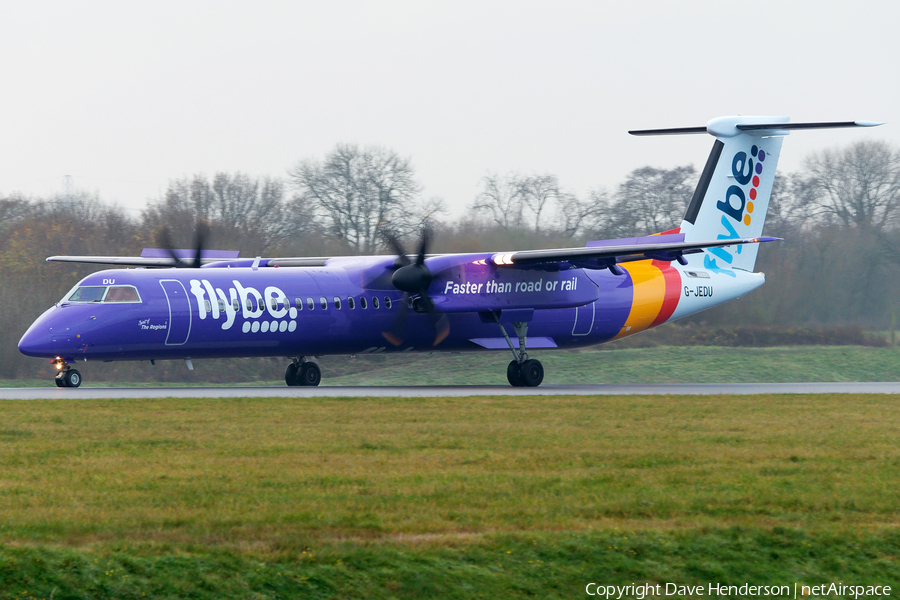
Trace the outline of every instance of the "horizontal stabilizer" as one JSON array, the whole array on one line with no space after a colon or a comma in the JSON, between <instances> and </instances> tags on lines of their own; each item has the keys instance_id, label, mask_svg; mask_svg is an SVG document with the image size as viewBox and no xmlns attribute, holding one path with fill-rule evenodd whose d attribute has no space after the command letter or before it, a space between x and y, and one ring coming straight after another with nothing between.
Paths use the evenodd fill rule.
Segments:
<instances>
[{"instance_id":1,"label":"horizontal stabilizer","mask_svg":"<svg viewBox=\"0 0 900 600\"><path fill-rule=\"evenodd\" d=\"M872 127L881 125L885 123L866 121L846 121L844 122L821 122L799 123L781 123L759 124L737 124L736 128L742 131L771 130L796 130L819 129L847 128L850 127Z\"/></svg>"},{"instance_id":2,"label":"horizontal stabilizer","mask_svg":"<svg viewBox=\"0 0 900 600\"><path fill-rule=\"evenodd\" d=\"M699 134L703 134L707 133L707 126L701 126L699 127L667 128L661 129L633 130L629 130L628 133L635 136L646 136L669 135Z\"/></svg>"},{"instance_id":3,"label":"horizontal stabilizer","mask_svg":"<svg viewBox=\"0 0 900 600\"><path fill-rule=\"evenodd\" d=\"M778 123L745 123L735 122L734 127L740 131L764 131L768 130L777 131L825 129L856 127L872 127L884 124L880 122L866 121L844 121L840 122ZM629 130L629 134L639 136L675 135L711 133L716 136L719 132L712 121L708 126L637 130Z\"/></svg>"}]
</instances>

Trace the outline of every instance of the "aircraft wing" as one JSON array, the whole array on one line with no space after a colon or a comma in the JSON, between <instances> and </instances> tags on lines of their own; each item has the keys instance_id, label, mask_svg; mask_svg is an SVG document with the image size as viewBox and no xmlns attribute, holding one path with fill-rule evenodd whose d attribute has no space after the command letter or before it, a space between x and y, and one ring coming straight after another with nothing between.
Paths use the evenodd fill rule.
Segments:
<instances>
[{"instance_id":1,"label":"aircraft wing","mask_svg":"<svg viewBox=\"0 0 900 600\"><path fill-rule=\"evenodd\" d=\"M491 259L496 266L535 268L544 268L550 270L555 270L561 267L592 268L610 268L613 272L617 272L615 265L622 262L651 259L667 261L675 260L686 265L684 255L702 252L706 248L775 241L782 241L782 238L762 237L758 238L735 238L709 241L644 243L615 245L602 245L583 247L540 250L530 250L508 253L497 253Z\"/></svg>"},{"instance_id":2,"label":"aircraft wing","mask_svg":"<svg viewBox=\"0 0 900 600\"><path fill-rule=\"evenodd\" d=\"M149 267L173 267L173 258L137 257L103 256L52 256L45 259L49 262L62 262L96 264L106 264L120 266ZM219 258L201 258L201 263L206 264L216 262L223 260Z\"/></svg>"},{"instance_id":3,"label":"aircraft wing","mask_svg":"<svg viewBox=\"0 0 900 600\"><path fill-rule=\"evenodd\" d=\"M107 256L52 256L45 259L49 262L60 262L113 265L119 267L167 268L176 266L172 257L149 257L145 256L137 257ZM324 266L329 257L289 257L287 258L261 258L257 264L260 267L313 267ZM255 263L257 259L249 258L242 259L202 256L201 261L202 266L223 267L229 266L236 267L249 267ZM185 262L192 262L192 257L179 257Z\"/></svg>"},{"instance_id":4,"label":"aircraft wing","mask_svg":"<svg viewBox=\"0 0 900 600\"><path fill-rule=\"evenodd\" d=\"M630 239L641 243L622 243L630 240L607 240L600 242L593 242L587 247L533 250L493 254L490 259L496 266L552 270L575 268L608 268L618 274L617 263L651 259L686 263L683 255L699 253L705 248L774 241L781 241L781 238L768 237L752 238L736 238L697 242L684 242L679 234ZM240 258L220 255L226 252L209 251L209 256L205 251L200 263L206 267L318 267L325 266L330 257ZM171 256L148 256L145 250L145 255L138 257L104 256L50 256L46 261L111 265L123 267L168 268L176 266ZM466 259L464 255L430 255L427 264L433 268L448 260L453 264ZM185 251L177 251L179 255L179 260L192 261ZM439 270L452 264L440 265Z\"/></svg>"}]
</instances>

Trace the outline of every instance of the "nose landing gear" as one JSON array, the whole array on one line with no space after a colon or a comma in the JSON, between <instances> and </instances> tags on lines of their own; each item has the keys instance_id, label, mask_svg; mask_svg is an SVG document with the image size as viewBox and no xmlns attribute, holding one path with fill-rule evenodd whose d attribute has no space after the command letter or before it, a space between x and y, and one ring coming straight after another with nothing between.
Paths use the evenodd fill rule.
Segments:
<instances>
[{"instance_id":1,"label":"nose landing gear","mask_svg":"<svg viewBox=\"0 0 900 600\"><path fill-rule=\"evenodd\" d=\"M53 362L58 370L54 380L57 387L72 387L76 388L80 386L82 382L82 378L79 371L70 367L63 359L59 358Z\"/></svg>"},{"instance_id":2,"label":"nose landing gear","mask_svg":"<svg viewBox=\"0 0 900 600\"><path fill-rule=\"evenodd\" d=\"M288 386L318 386L321 380L321 373L320 369L316 363L311 361L306 361L304 357L299 357L291 362L287 367L285 373L285 381Z\"/></svg>"}]
</instances>

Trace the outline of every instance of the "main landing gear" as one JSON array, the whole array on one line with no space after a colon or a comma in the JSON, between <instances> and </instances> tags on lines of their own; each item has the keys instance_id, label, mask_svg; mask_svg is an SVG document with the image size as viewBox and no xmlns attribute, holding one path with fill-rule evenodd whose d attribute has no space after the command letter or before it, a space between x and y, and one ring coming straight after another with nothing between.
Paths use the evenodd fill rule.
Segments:
<instances>
[{"instance_id":1,"label":"main landing gear","mask_svg":"<svg viewBox=\"0 0 900 600\"><path fill-rule=\"evenodd\" d=\"M79 371L70 367L63 359L57 359L54 363L58 371L54 380L57 387L71 387L76 388L80 386L82 382L82 378Z\"/></svg>"},{"instance_id":2,"label":"main landing gear","mask_svg":"<svg viewBox=\"0 0 900 600\"><path fill-rule=\"evenodd\" d=\"M306 361L304 357L300 357L293 360L287 367L285 373L285 381L288 386L318 386L321 380L321 372L316 362Z\"/></svg>"},{"instance_id":3,"label":"main landing gear","mask_svg":"<svg viewBox=\"0 0 900 600\"><path fill-rule=\"evenodd\" d=\"M494 317L504 336L515 359L509 363L507 370L507 377L510 384L515 387L537 387L542 383L544 375L543 365L537 359L529 359L526 350L527 322L513 322L512 324L519 341L519 350L515 347L495 312Z\"/></svg>"},{"instance_id":4,"label":"main landing gear","mask_svg":"<svg viewBox=\"0 0 900 600\"><path fill-rule=\"evenodd\" d=\"M516 359L510 362L507 369L507 377L510 384L515 387L536 387L540 385L543 379L544 372L542 363L535 359L528 359L520 363Z\"/></svg>"}]
</instances>

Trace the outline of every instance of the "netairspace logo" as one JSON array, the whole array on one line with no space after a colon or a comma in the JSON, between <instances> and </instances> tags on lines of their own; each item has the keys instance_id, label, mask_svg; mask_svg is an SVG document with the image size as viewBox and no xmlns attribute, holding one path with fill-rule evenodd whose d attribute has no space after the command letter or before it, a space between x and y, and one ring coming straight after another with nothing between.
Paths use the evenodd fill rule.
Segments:
<instances>
[{"instance_id":1,"label":"netairspace logo","mask_svg":"<svg viewBox=\"0 0 900 600\"><path fill-rule=\"evenodd\" d=\"M225 317L221 327L225 331L232 327L239 311L244 321L241 328L243 333L296 331L297 307L289 307L287 295L279 288L274 286L267 286L262 293L250 286L244 287L238 280L232 280L234 287L228 289L227 295L221 288L214 288L208 280L197 280L190 280L191 292L197 300L200 320L204 320L209 316L216 320ZM260 321L265 313L266 318Z\"/></svg>"},{"instance_id":2,"label":"netairspace logo","mask_svg":"<svg viewBox=\"0 0 900 600\"><path fill-rule=\"evenodd\" d=\"M799 584L777 586L744 584L740 585L728 585L710 582L706 585L683 585L672 583L656 584L605 585L592 582L586 585L585 591L588 596L602 597L608 600L619 600L625 598L634 598L642 600L648 597L684 596L740 596L757 597L766 596L792 598L814 596L830 596L851 597L857 600L863 597L886 597L891 595L892 588L888 586L880 586L846 585L841 582L811 586Z\"/></svg>"}]
</instances>

